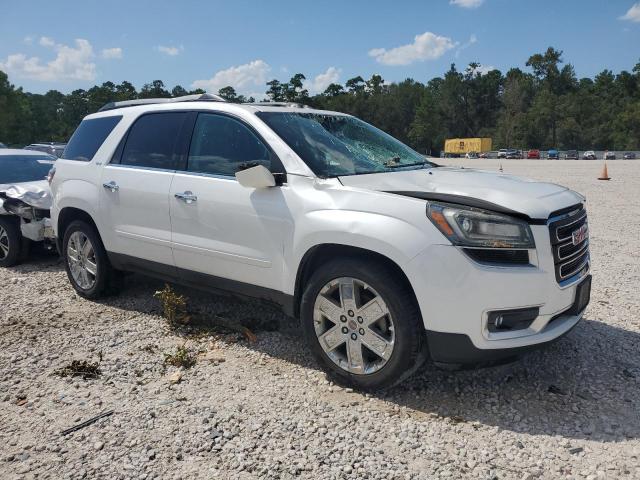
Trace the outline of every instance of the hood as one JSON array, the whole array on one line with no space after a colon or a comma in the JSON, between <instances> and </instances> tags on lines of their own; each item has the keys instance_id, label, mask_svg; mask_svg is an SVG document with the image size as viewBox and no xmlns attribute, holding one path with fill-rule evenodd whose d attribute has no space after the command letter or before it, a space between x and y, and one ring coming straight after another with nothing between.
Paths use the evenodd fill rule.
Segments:
<instances>
[{"instance_id":1,"label":"hood","mask_svg":"<svg viewBox=\"0 0 640 480\"><path fill-rule=\"evenodd\" d=\"M445 167L338 177L344 186L394 193L420 198L445 200L449 196L457 203L468 201L468 205L486 206L493 205L499 207L492 209L512 213L518 213L531 219L546 220L552 212L583 202L585 197L567 188L556 184L536 181L510 175L473 169Z\"/></svg>"},{"instance_id":2,"label":"hood","mask_svg":"<svg viewBox=\"0 0 640 480\"><path fill-rule=\"evenodd\" d=\"M0 213L7 213L3 208L4 201L16 200L25 203L30 206L38 209L47 210L51 209L52 199L49 183L45 180L40 180L36 181L16 183L12 184L0 184Z\"/></svg>"}]
</instances>

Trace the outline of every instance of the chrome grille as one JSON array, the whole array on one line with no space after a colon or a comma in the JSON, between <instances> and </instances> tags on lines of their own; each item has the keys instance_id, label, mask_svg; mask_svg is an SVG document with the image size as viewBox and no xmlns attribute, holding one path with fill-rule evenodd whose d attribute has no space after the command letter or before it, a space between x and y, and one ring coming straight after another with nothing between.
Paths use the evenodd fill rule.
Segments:
<instances>
[{"instance_id":1,"label":"chrome grille","mask_svg":"<svg viewBox=\"0 0 640 480\"><path fill-rule=\"evenodd\" d=\"M554 261L556 280L561 284L569 281L575 276L588 270L590 261L587 213L582 205L578 205L552 214L549 221L549 230Z\"/></svg>"}]
</instances>

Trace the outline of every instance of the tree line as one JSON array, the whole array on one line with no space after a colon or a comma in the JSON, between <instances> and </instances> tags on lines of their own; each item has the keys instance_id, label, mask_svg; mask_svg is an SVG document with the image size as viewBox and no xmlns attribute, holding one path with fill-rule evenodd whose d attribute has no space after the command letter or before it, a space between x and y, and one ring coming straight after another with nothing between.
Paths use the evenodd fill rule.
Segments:
<instances>
[{"instance_id":1,"label":"tree line","mask_svg":"<svg viewBox=\"0 0 640 480\"><path fill-rule=\"evenodd\" d=\"M578 79L571 64L564 63L561 51L550 47L544 52L531 55L526 63L529 72L513 67L504 74L496 69L487 72L475 62L460 70L453 63L445 74L423 83L410 79L387 84L379 74L367 80L358 75L343 84L332 83L323 93L311 95L305 85L305 76L298 72L287 83L274 79L268 82L264 100L302 103L313 107L353 114L378 127L423 153L439 154L447 137L492 137L494 148L542 148L613 150L640 149L640 62L629 71L613 72L605 69L593 78ZM28 93L10 83L6 74L0 71L0 141L13 145L22 145L38 141L67 141L84 116L96 111L107 102L144 98L169 97L205 92L201 90L189 91L179 85L169 90L160 79L144 85L139 91L129 82L106 82L87 90L77 89L67 95L53 89L44 94ZM255 100L236 93L233 87L227 85L217 93L229 101L241 103Z\"/></svg>"}]
</instances>

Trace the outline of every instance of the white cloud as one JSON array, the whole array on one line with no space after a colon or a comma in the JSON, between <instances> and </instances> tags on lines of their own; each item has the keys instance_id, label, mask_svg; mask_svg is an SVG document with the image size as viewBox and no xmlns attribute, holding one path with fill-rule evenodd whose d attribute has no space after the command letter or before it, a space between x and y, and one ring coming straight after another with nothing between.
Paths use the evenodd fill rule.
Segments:
<instances>
[{"instance_id":1,"label":"white cloud","mask_svg":"<svg viewBox=\"0 0 640 480\"><path fill-rule=\"evenodd\" d=\"M323 93L330 84L338 82L341 74L341 69L331 66L325 72L318 75L312 79L305 80L303 83L305 88L312 94Z\"/></svg>"},{"instance_id":2,"label":"white cloud","mask_svg":"<svg viewBox=\"0 0 640 480\"><path fill-rule=\"evenodd\" d=\"M388 50L384 48L376 48L369 51L369 56L375 58L377 62L387 65L407 65L417 61L435 60L439 58L447 51L453 48L457 45L451 38L437 35L431 32L427 32L415 36L414 43L393 48Z\"/></svg>"},{"instance_id":3,"label":"white cloud","mask_svg":"<svg viewBox=\"0 0 640 480\"><path fill-rule=\"evenodd\" d=\"M484 1L485 0L450 0L450 4L458 6L464 8L472 9L481 6Z\"/></svg>"},{"instance_id":4,"label":"white cloud","mask_svg":"<svg viewBox=\"0 0 640 480\"><path fill-rule=\"evenodd\" d=\"M5 61L0 61L0 69L19 77L42 81L80 80L93 81L96 76L96 67L92 60L94 56L92 44L84 39L76 39L73 46L55 43L53 39L46 37L41 37L39 41L40 45L56 52L56 58L44 64L39 57L27 57L24 53L10 54Z\"/></svg>"},{"instance_id":5,"label":"white cloud","mask_svg":"<svg viewBox=\"0 0 640 480\"><path fill-rule=\"evenodd\" d=\"M478 73L481 75L485 75L490 72L496 69L496 67L492 65L479 65L478 67L474 68L467 67L466 71L473 71L473 73Z\"/></svg>"},{"instance_id":6,"label":"white cloud","mask_svg":"<svg viewBox=\"0 0 640 480\"><path fill-rule=\"evenodd\" d=\"M267 79L267 75L272 68L262 60L255 60L249 63L232 67L216 72L210 79L196 80L191 84L191 88L201 88L211 93L217 93L219 89L227 86L231 86L240 94L246 94L249 89L253 89L258 86L263 87Z\"/></svg>"},{"instance_id":7,"label":"white cloud","mask_svg":"<svg viewBox=\"0 0 640 480\"><path fill-rule=\"evenodd\" d=\"M113 47L115 48L107 48L102 50L101 54L102 58L107 59L121 59L123 55L122 52L122 48L118 47Z\"/></svg>"},{"instance_id":8,"label":"white cloud","mask_svg":"<svg viewBox=\"0 0 640 480\"><path fill-rule=\"evenodd\" d=\"M624 16L618 17L622 20L626 20L634 22L640 22L640 2L639 2L632 5Z\"/></svg>"},{"instance_id":9,"label":"white cloud","mask_svg":"<svg viewBox=\"0 0 640 480\"><path fill-rule=\"evenodd\" d=\"M472 45L478 42L476 34L472 34L467 42L458 47L455 54L456 58L459 57L461 51L468 48Z\"/></svg>"},{"instance_id":10,"label":"white cloud","mask_svg":"<svg viewBox=\"0 0 640 480\"><path fill-rule=\"evenodd\" d=\"M44 37L44 36L40 38L39 43L41 46L49 48L56 46L54 40L48 37Z\"/></svg>"},{"instance_id":11,"label":"white cloud","mask_svg":"<svg viewBox=\"0 0 640 480\"><path fill-rule=\"evenodd\" d=\"M169 56L176 56L180 54L184 49L183 45L177 46L167 46L157 45L156 50L160 52Z\"/></svg>"},{"instance_id":12,"label":"white cloud","mask_svg":"<svg viewBox=\"0 0 640 480\"><path fill-rule=\"evenodd\" d=\"M25 43L27 45L32 45L34 40L32 36L26 36L25 38L24 36L23 43Z\"/></svg>"}]
</instances>

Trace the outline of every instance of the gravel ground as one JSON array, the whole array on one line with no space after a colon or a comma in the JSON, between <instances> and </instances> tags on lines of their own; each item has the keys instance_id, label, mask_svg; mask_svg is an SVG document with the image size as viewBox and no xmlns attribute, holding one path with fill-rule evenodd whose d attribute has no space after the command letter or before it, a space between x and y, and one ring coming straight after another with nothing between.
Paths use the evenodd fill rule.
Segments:
<instances>
[{"instance_id":1,"label":"gravel ground","mask_svg":"<svg viewBox=\"0 0 640 480\"><path fill-rule=\"evenodd\" d=\"M423 371L393 391L378 395L366 395L330 384L306 353L296 325L265 304L189 292L191 308L209 319L214 313L244 322L254 330L258 340L251 343L234 333L223 333L209 326L177 331L168 326L153 295L163 284L138 276L127 277L124 294L97 304L76 297L57 258L42 255L19 267L0 270L0 478L326 478L423 479L439 477L485 479L578 478L640 478L640 294L640 162L610 161L611 182L596 181L602 162L503 160L504 171L565 184L587 195L590 219L594 288L585 318L569 335L545 351L532 353L517 363L487 369L449 373L425 364ZM53 373L73 360L99 361L102 375L94 379L59 377ZM192 351L202 351L195 366L186 370L164 365L164 357L183 344ZM59 432L109 409L114 414L63 438ZM499 161L452 161L495 170Z\"/></svg>"}]
</instances>

